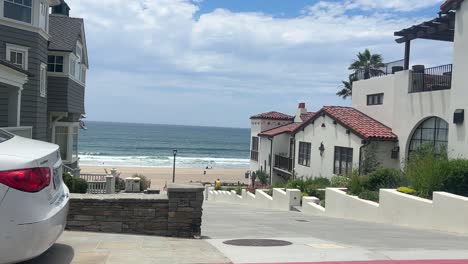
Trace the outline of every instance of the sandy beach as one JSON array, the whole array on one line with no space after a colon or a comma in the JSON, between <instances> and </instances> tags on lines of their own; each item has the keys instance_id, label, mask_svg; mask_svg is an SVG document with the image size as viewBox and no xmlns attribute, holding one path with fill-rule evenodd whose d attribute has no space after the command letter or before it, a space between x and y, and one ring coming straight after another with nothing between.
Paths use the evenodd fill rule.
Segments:
<instances>
[{"instance_id":1,"label":"sandy beach","mask_svg":"<svg viewBox=\"0 0 468 264\"><path fill-rule=\"evenodd\" d=\"M204 170L197 168L178 168L176 171L176 183L189 183L190 181L197 182L213 182L218 178L223 182L235 182L248 183L248 181L245 177L245 173L248 169L227 169L217 168L206 170L206 175L203 174ZM128 177L132 176L136 173L141 174L151 179L152 184L150 188L158 189L163 187L166 183L170 183L172 180L172 168L142 167L115 167L120 172L122 177ZM82 173L104 173L104 169L110 171L111 167L91 166L81 165Z\"/></svg>"}]
</instances>

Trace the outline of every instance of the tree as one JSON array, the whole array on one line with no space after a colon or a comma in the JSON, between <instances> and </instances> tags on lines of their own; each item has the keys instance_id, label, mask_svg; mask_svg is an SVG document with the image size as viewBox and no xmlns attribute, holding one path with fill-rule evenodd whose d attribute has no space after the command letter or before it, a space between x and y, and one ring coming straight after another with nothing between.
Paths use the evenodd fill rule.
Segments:
<instances>
[{"instance_id":1,"label":"tree","mask_svg":"<svg viewBox=\"0 0 468 264\"><path fill-rule=\"evenodd\" d=\"M349 67L349 70L354 70L354 73L356 79L360 73L364 73L364 79L368 79L373 76L379 75L384 72L380 68L384 67L383 59L382 55L378 54L373 54L366 48L365 51L361 53L361 52L358 53L357 58Z\"/></svg>"},{"instance_id":2,"label":"tree","mask_svg":"<svg viewBox=\"0 0 468 264\"><path fill-rule=\"evenodd\" d=\"M349 80L347 81L342 81L342 86L338 87L342 90L340 90L335 94L345 99L352 96L352 86L353 82L357 80L356 76L353 74L349 76Z\"/></svg>"}]
</instances>

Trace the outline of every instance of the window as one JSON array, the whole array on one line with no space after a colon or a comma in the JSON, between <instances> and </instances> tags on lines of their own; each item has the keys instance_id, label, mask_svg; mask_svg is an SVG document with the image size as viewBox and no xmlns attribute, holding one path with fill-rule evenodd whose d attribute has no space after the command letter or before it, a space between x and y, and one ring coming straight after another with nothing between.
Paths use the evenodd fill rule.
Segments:
<instances>
[{"instance_id":1,"label":"window","mask_svg":"<svg viewBox=\"0 0 468 264\"><path fill-rule=\"evenodd\" d=\"M70 74L73 76L77 75L76 74L76 64L77 62L75 58L71 58L70 56Z\"/></svg>"},{"instance_id":2,"label":"window","mask_svg":"<svg viewBox=\"0 0 468 264\"><path fill-rule=\"evenodd\" d=\"M12 135L1 130L0 131L0 143L4 142L12 138L14 137Z\"/></svg>"},{"instance_id":3,"label":"window","mask_svg":"<svg viewBox=\"0 0 468 264\"><path fill-rule=\"evenodd\" d=\"M335 147L334 162L334 174L339 175L348 175L352 173L353 152L352 148L339 147Z\"/></svg>"},{"instance_id":4,"label":"window","mask_svg":"<svg viewBox=\"0 0 468 264\"><path fill-rule=\"evenodd\" d=\"M47 93L46 88L46 79L47 81L46 70L47 66L45 64L41 64L40 71L40 96L42 97L46 97Z\"/></svg>"},{"instance_id":5,"label":"window","mask_svg":"<svg viewBox=\"0 0 468 264\"><path fill-rule=\"evenodd\" d=\"M55 129L55 144L59 145L60 149L60 152L62 160L68 160L68 127L60 126L56 126Z\"/></svg>"},{"instance_id":6,"label":"window","mask_svg":"<svg viewBox=\"0 0 468 264\"><path fill-rule=\"evenodd\" d=\"M73 135L72 142L73 140L72 147L72 153L73 157L78 157L78 127L74 126L76 127L73 127Z\"/></svg>"},{"instance_id":7,"label":"window","mask_svg":"<svg viewBox=\"0 0 468 264\"><path fill-rule=\"evenodd\" d=\"M80 81L83 83L87 82L86 81L86 69L83 65L81 69Z\"/></svg>"},{"instance_id":8,"label":"window","mask_svg":"<svg viewBox=\"0 0 468 264\"><path fill-rule=\"evenodd\" d=\"M12 63L13 64L23 69L28 70L28 49L27 47L19 46L11 44L6 44L6 59Z\"/></svg>"},{"instance_id":9,"label":"window","mask_svg":"<svg viewBox=\"0 0 468 264\"><path fill-rule=\"evenodd\" d=\"M383 100L384 94L382 93L377 94L367 95L367 105L381 105L383 104Z\"/></svg>"},{"instance_id":10,"label":"window","mask_svg":"<svg viewBox=\"0 0 468 264\"><path fill-rule=\"evenodd\" d=\"M64 58L63 56L57 56L49 55L48 58L48 62L47 71L50 72L63 72L63 68Z\"/></svg>"},{"instance_id":11,"label":"window","mask_svg":"<svg viewBox=\"0 0 468 264\"><path fill-rule=\"evenodd\" d=\"M14 50L10 51L10 62L15 65L21 68L24 68L24 63L25 65L24 58L24 53L19 51L12 51Z\"/></svg>"},{"instance_id":12,"label":"window","mask_svg":"<svg viewBox=\"0 0 468 264\"><path fill-rule=\"evenodd\" d=\"M298 163L301 165L310 167L311 146L311 143L301 142L299 142L299 148Z\"/></svg>"},{"instance_id":13,"label":"window","mask_svg":"<svg viewBox=\"0 0 468 264\"><path fill-rule=\"evenodd\" d=\"M78 145L79 127L79 123L75 122L59 122L54 126L53 141L55 144L59 145L60 149L61 158L65 161L71 163L77 160L78 156Z\"/></svg>"},{"instance_id":14,"label":"window","mask_svg":"<svg viewBox=\"0 0 468 264\"><path fill-rule=\"evenodd\" d=\"M32 20L32 0L4 0L4 17L20 21L31 24Z\"/></svg>"},{"instance_id":15,"label":"window","mask_svg":"<svg viewBox=\"0 0 468 264\"><path fill-rule=\"evenodd\" d=\"M251 160L256 161L258 161L258 154L259 142L259 138L257 137L252 137L251 154Z\"/></svg>"},{"instance_id":16,"label":"window","mask_svg":"<svg viewBox=\"0 0 468 264\"><path fill-rule=\"evenodd\" d=\"M42 30L47 31L48 27L48 7L47 3L43 2L41 2L40 5L40 16L39 25Z\"/></svg>"},{"instance_id":17,"label":"window","mask_svg":"<svg viewBox=\"0 0 468 264\"><path fill-rule=\"evenodd\" d=\"M434 150L438 152L443 152L447 151L448 143L448 123L442 119L437 117L431 117L419 125L413 134L410 143L409 150L409 154L420 146L423 145L428 144L434 147Z\"/></svg>"}]
</instances>

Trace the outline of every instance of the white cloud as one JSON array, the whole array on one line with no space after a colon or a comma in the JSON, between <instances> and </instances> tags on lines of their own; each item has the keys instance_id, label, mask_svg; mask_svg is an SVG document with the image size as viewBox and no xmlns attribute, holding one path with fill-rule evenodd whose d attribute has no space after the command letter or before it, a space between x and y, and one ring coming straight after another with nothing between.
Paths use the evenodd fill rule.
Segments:
<instances>
[{"instance_id":1,"label":"white cloud","mask_svg":"<svg viewBox=\"0 0 468 264\"><path fill-rule=\"evenodd\" d=\"M278 18L262 13L242 13L219 9L197 16L199 1L179 0L69 0L73 15L85 18L91 65L88 81L87 97L89 117L102 120L114 118L98 104L107 96L113 95L115 101L124 100L129 107L115 106L113 112L122 117L138 110L138 116L148 122L171 122L209 125L209 122L234 126L247 126L248 115L257 111L270 110L272 106L284 111L294 107L298 98L314 103L314 108L344 102L334 95L336 88L347 75L347 66L357 52L368 47L374 52L382 53L387 60L400 59L403 55L403 48L394 42L393 32L425 19L420 17L396 16L388 10L407 11L406 5L415 9L429 6L436 1L382 1L348 0L340 2L322 1L306 9L302 16L294 18ZM183 101L187 115L176 115L168 121L161 115L147 114L156 111L160 112L177 101ZM208 119L200 119L200 114L218 111L215 106L229 106L229 119L221 115ZM368 9L365 15L350 10Z\"/></svg>"}]
</instances>

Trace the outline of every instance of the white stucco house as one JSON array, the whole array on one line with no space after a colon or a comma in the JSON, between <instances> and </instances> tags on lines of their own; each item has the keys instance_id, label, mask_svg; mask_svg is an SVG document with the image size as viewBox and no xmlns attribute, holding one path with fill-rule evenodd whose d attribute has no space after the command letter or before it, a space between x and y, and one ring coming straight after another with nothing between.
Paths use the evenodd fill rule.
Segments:
<instances>
[{"instance_id":1,"label":"white stucco house","mask_svg":"<svg viewBox=\"0 0 468 264\"><path fill-rule=\"evenodd\" d=\"M354 169L361 170L366 156L366 151L372 150L373 155L382 167L402 168L410 153L422 144L431 144L440 150L446 150L450 158L468 158L468 126L464 119L464 112L468 105L468 55L468 1L460 0L449 0L442 4L438 17L395 33L397 43L405 43L405 53L401 65L389 63L382 73L368 79L357 80L353 84L352 107L326 106L314 113L307 112L302 102L295 116L274 112L251 116L251 171L263 170L271 174L271 183L297 176L316 177L320 176L327 177L340 174L348 174ZM410 68L411 40L422 39L453 42L453 64L439 66L435 65L414 65Z\"/></svg>"}]
</instances>

